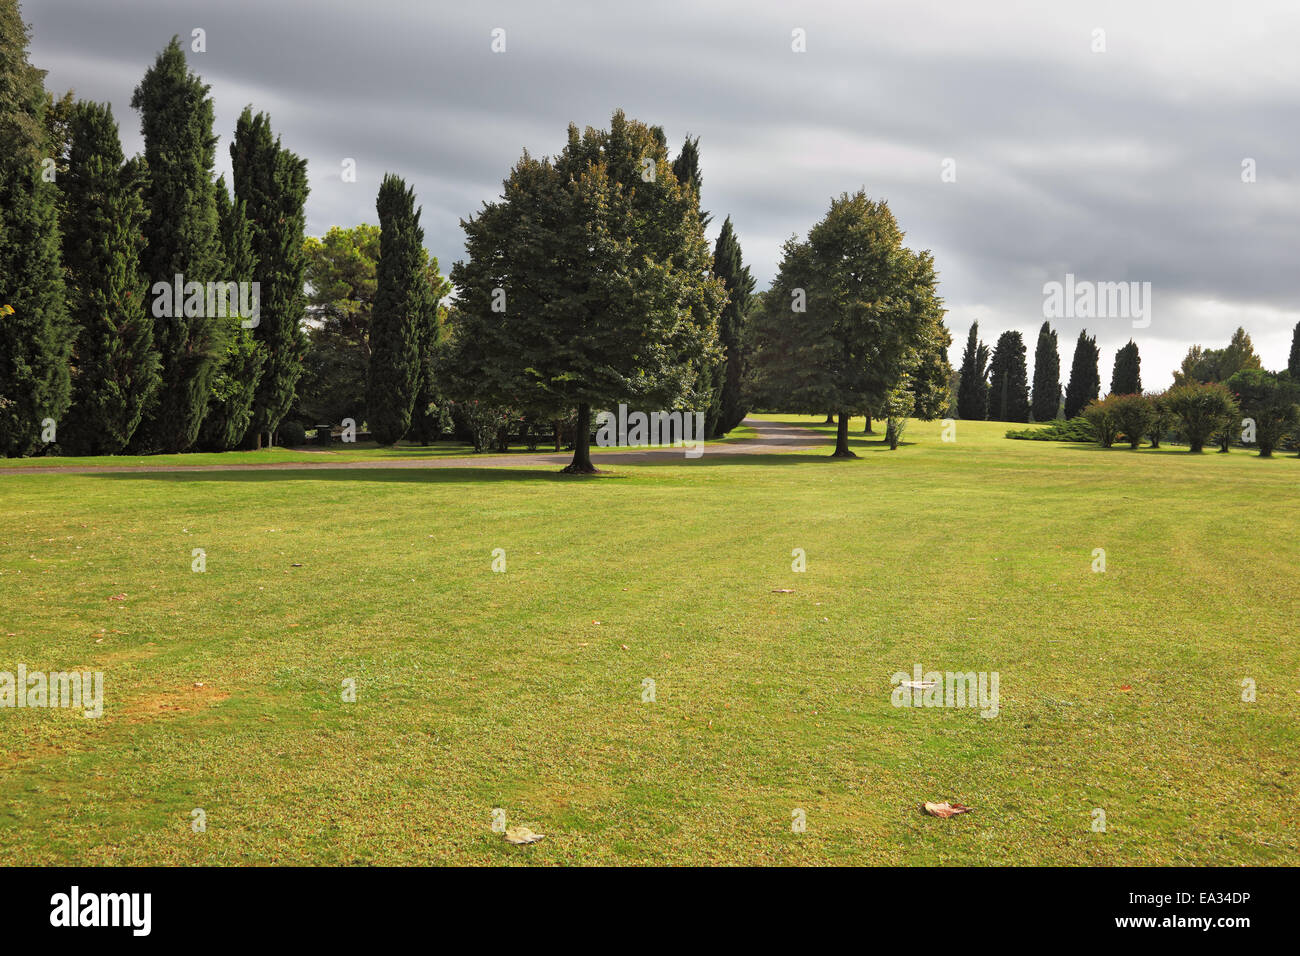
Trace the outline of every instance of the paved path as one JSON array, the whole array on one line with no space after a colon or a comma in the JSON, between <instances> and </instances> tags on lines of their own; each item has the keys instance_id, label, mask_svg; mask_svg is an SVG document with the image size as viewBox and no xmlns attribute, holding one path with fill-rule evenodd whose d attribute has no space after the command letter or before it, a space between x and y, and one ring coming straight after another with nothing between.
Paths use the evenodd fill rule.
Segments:
<instances>
[{"instance_id":1,"label":"paved path","mask_svg":"<svg viewBox=\"0 0 1300 956\"><path fill-rule=\"evenodd\" d=\"M295 471L424 468L467 468L521 466L562 468L572 460L572 453L525 453L506 455L483 454L452 457L397 459L186 465L106 465L0 468L0 475L135 473L286 470ZM744 423L757 431L757 437L706 446L702 457L810 451L824 448L829 439L813 430L794 424L746 417ZM655 449L638 452L623 451L601 453L593 447L592 460L597 467L658 461L688 464L702 459L686 459L683 449Z\"/></svg>"}]
</instances>

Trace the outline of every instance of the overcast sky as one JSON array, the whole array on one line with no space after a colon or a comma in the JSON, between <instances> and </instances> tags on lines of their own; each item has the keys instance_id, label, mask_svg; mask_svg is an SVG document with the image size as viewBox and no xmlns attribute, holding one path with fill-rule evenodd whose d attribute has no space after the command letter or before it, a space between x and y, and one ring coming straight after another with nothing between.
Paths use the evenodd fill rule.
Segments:
<instances>
[{"instance_id":1,"label":"overcast sky","mask_svg":"<svg viewBox=\"0 0 1300 956\"><path fill-rule=\"evenodd\" d=\"M879 2L445 2L434 0L23 0L23 14L33 28L32 62L49 71L48 88L113 104L128 154L143 149L130 93L169 37L205 30L207 52L189 54L190 64L212 88L220 140L218 171L229 171L228 140L243 105L267 111L286 146L309 159L308 231L377 220L374 195L386 170L405 176L422 202L426 243L446 269L464 253L459 219L500 193L501 181L522 151L552 155L564 145L567 124L606 126L614 108L665 129L674 152L687 133L701 137L704 207L715 215L710 237L729 213L761 289L773 278L783 239L806 233L838 192L860 189L888 201L914 247L934 250L954 341L954 365L973 319L990 345L1007 328L1022 331L1031 357L1043 317L1045 281L1151 282L1150 326L1122 317L1058 319L1064 379L1081 326L1098 334L1105 390L1115 349L1132 337L1140 344L1146 388L1163 387L1190 343L1221 346L1244 324L1268 368L1283 367L1300 309L1300 9L1296 0L1125 2L910 0ZM340 175L345 158L357 160L357 182L345 183ZM491 51L493 29L505 30L505 53ZM791 50L796 28L806 35L806 53ZM1256 182L1242 182L1246 159L1254 160ZM949 158L955 182L941 176Z\"/></svg>"}]
</instances>

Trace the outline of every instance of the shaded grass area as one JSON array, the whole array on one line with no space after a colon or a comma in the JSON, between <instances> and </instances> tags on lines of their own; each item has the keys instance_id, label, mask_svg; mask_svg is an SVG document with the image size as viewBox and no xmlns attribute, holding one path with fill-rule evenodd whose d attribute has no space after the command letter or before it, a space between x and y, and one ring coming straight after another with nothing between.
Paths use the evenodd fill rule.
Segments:
<instances>
[{"instance_id":1,"label":"shaded grass area","mask_svg":"<svg viewBox=\"0 0 1300 956\"><path fill-rule=\"evenodd\" d=\"M0 709L0 863L1294 863L1300 656L1296 638L1298 460L1101 450L1002 439L1005 424L958 422L957 442L941 443L939 422L911 424L897 452L855 435L858 462L809 455L705 456L697 462L621 466L591 480L531 468L0 476L6 518L0 534L0 668L104 670L105 717L92 721L62 710ZM891 675L919 662L926 670L999 672L1001 713L891 706ZM531 847L511 847L490 831L492 808L548 836ZM946 822L918 814L922 800L960 800L976 812ZM790 833L793 809L807 811L807 833ZM1106 810L1107 833L1091 832L1093 808ZM507 572L491 572L493 548L506 549ZM807 572L791 571L792 548L806 550ZM206 811L207 833L191 832L192 809ZM1093 549L1106 549L1107 572L1092 573ZM206 550L207 572L191 571L193 548ZM641 703L643 679L655 680L656 702ZM357 681L356 703L340 699L346 678ZM1246 677L1259 688L1254 704L1240 699Z\"/></svg>"},{"instance_id":2,"label":"shaded grass area","mask_svg":"<svg viewBox=\"0 0 1300 956\"><path fill-rule=\"evenodd\" d=\"M136 456L80 456L16 458L0 458L0 468L99 466L110 467L150 467L184 465L231 465L434 459L476 456L472 446L452 441L443 441L427 445L400 443L393 446L381 446L374 442L338 443L325 447L267 448L254 451L204 452L164 455ZM506 454L525 456L540 454L572 454L572 449L555 452L553 443L544 443L532 451L521 445L512 445L507 453L493 450L482 453L483 457L496 457ZM727 444L752 439L756 434L753 428L741 425L721 439L705 442L706 446ZM642 448L599 448L601 454L642 450Z\"/></svg>"}]
</instances>

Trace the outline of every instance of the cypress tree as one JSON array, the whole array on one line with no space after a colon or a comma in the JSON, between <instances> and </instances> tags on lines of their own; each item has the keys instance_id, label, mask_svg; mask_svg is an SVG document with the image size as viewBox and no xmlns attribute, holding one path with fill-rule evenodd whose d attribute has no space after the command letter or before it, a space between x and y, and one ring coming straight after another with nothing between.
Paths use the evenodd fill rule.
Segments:
<instances>
[{"instance_id":1,"label":"cypress tree","mask_svg":"<svg viewBox=\"0 0 1300 956\"><path fill-rule=\"evenodd\" d=\"M986 346L978 340L978 322L974 322L970 329L960 369L957 399L957 413L959 418L966 420L983 420L987 417L988 391L987 373L988 351Z\"/></svg>"},{"instance_id":2,"label":"cypress tree","mask_svg":"<svg viewBox=\"0 0 1300 956\"><path fill-rule=\"evenodd\" d=\"M200 432L199 443L204 449L216 451L232 450L240 446L251 425L256 391L265 361L265 348L256 340L253 329L245 328L235 303L227 302L222 319L226 340L225 350L211 384L208 412ZM246 215L246 204L241 200L231 200L223 177L217 182L216 195L224 264L224 276L228 282L242 283L255 281L257 259L253 247L252 227Z\"/></svg>"},{"instance_id":3,"label":"cypress tree","mask_svg":"<svg viewBox=\"0 0 1300 956\"><path fill-rule=\"evenodd\" d=\"M1060 410L1060 363L1057 332L1050 327L1050 323L1045 321L1041 327L1036 348L1031 411L1034 422L1045 422L1055 418Z\"/></svg>"},{"instance_id":4,"label":"cypress tree","mask_svg":"<svg viewBox=\"0 0 1300 956\"><path fill-rule=\"evenodd\" d=\"M741 423L748 410L742 397L745 357L742 350L744 339L744 322L751 303L755 282L748 267L743 264L742 251L729 216L724 221L715 248L712 274L722 279L726 287L728 298L719 319L719 340L725 354L725 364L723 369L717 434L724 435Z\"/></svg>"},{"instance_id":5,"label":"cypress tree","mask_svg":"<svg viewBox=\"0 0 1300 956\"><path fill-rule=\"evenodd\" d=\"M1296 382L1300 382L1300 322L1297 323L1293 331L1293 338L1291 346L1287 368L1290 378Z\"/></svg>"},{"instance_id":6,"label":"cypress tree","mask_svg":"<svg viewBox=\"0 0 1300 956\"><path fill-rule=\"evenodd\" d=\"M131 440L159 383L159 358L153 347L153 321L146 306L148 288L138 268L144 249L145 207L139 190L147 177L138 159L125 164L116 123L108 104L78 103L72 111L69 126L69 168L62 181L65 202L63 244L69 287L70 311L76 327L73 366L73 401L59 439L70 453L85 455L121 454Z\"/></svg>"},{"instance_id":7,"label":"cypress tree","mask_svg":"<svg viewBox=\"0 0 1300 956\"><path fill-rule=\"evenodd\" d=\"M388 173L383 179L376 202L381 231L376 290L370 329L370 361L367 380L367 419L372 436L381 444L390 445L402 438L409 428L420 377L420 346L422 326L427 320L431 290L425 271L424 233L419 224L421 210L416 207L414 193L400 177Z\"/></svg>"},{"instance_id":8,"label":"cypress tree","mask_svg":"<svg viewBox=\"0 0 1300 956\"><path fill-rule=\"evenodd\" d=\"M29 454L44 442L44 420L51 419L57 428L70 400L69 356L73 332L66 307L58 216L57 161L46 131L44 72L31 66L27 58L28 30L20 15L16 0L0 0L0 450L9 457Z\"/></svg>"},{"instance_id":9,"label":"cypress tree","mask_svg":"<svg viewBox=\"0 0 1300 956\"><path fill-rule=\"evenodd\" d=\"M1088 336L1086 330L1081 330L1072 361L1071 375L1066 391L1064 415L1068 419L1078 416L1087 405L1099 396L1100 380L1098 365L1099 355L1095 337Z\"/></svg>"},{"instance_id":10,"label":"cypress tree","mask_svg":"<svg viewBox=\"0 0 1300 956\"><path fill-rule=\"evenodd\" d=\"M304 207L308 193L306 162L281 146L279 138L273 138L269 116L245 108L239 119L231 150L235 198L243 202L251 226L256 280L260 285L260 320L252 332L265 351L265 363L256 390L248 444L261 448L263 436L269 440L293 403L296 385L302 373L307 340L301 326L307 304L304 282L306 268Z\"/></svg>"},{"instance_id":11,"label":"cypress tree","mask_svg":"<svg viewBox=\"0 0 1300 956\"><path fill-rule=\"evenodd\" d=\"M438 407L443 397L439 388L437 370L441 353L447 338L446 310L438 303L451 292L451 284L440 274L438 259L427 254L424 270L430 290L420 317L418 350L419 378L408 437L425 445L436 439L440 430L441 411Z\"/></svg>"},{"instance_id":12,"label":"cypress tree","mask_svg":"<svg viewBox=\"0 0 1300 956\"><path fill-rule=\"evenodd\" d=\"M1111 394L1123 395L1140 394L1142 390L1140 371L1140 357L1138 347L1131 339L1127 344L1117 351L1114 364L1110 390Z\"/></svg>"},{"instance_id":13,"label":"cypress tree","mask_svg":"<svg viewBox=\"0 0 1300 956\"><path fill-rule=\"evenodd\" d=\"M152 285L148 303L154 320L154 342L161 359L161 383L154 402L131 444L141 451L182 452L194 444L207 409L211 381L225 345L222 322L205 307L188 299L177 310L170 289L177 276L184 284L219 282L222 257L213 177L216 137L213 133L213 104L206 84L188 70L178 39L174 36L134 91L131 106L140 112L149 177L144 193L148 218L144 229L147 245L142 261L145 280Z\"/></svg>"},{"instance_id":14,"label":"cypress tree","mask_svg":"<svg viewBox=\"0 0 1300 956\"><path fill-rule=\"evenodd\" d=\"M1026 365L1026 349L1021 334L1017 331L1007 331L1000 336L990 364L991 378L989 392L989 420L1012 422L1027 422L1029 415L1029 390Z\"/></svg>"}]
</instances>

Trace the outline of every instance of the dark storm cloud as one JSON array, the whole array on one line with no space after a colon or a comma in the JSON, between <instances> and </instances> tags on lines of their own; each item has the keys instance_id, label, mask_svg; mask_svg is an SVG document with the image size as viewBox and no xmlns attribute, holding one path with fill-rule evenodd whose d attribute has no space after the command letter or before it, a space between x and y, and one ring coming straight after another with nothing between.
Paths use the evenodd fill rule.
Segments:
<instances>
[{"instance_id":1,"label":"dark storm cloud","mask_svg":"<svg viewBox=\"0 0 1300 956\"><path fill-rule=\"evenodd\" d=\"M1154 298L1151 327L1137 330L1125 319L1059 320L1065 367L1080 326L1099 334L1106 382L1112 351L1132 335L1142 347L1146 384L1161 385L1189 343L1219 344L1244 323L1269 366L1284 365L1291 327L1300 316L1294 255L1300 244L1300 70L1290 53L1299 19L1284 3L1214 4L1000 3L799 4L334 2L219 0L27 0L23 11L34 27L33 60L50 71L48 86L114 104L128 150L141 148L129 93L168 37L205 29L208 52L190 54L191 67L212 85L220 133L227 137L245 103L269 112L285 143L311 162L310 232L375 219L374 194L385 170L405 175L423 202L427 243L446 267L463 253L458 220L498 194L501 180L525 147L537 156L561 149L567 124L604 125L614 107L664 127L674 148L688 132L701 137L705 204L716 220L731 214L761 284L772 278L784 238L806 232L836 193L861 187L889 201L913 244L934 249L957 348L973 318L989 341L1007 327L1025 332L1030 351L1042 319L1043 283L1072 273L1082 280L1152 282ZM807 53L791 52L791 29L807 31ZM492 54L490 31L505 28L507 52ZM1258 162L1258 183L1240 181L1245 157ZM358 183L341 182L343 159L357 161ZM1106 30L1106 53L1091 52L1094 28ZM940 182L940 166L954 159L957 182ZM224 137L219 166L229 168Z\"/></svg>"}]
</instances>

